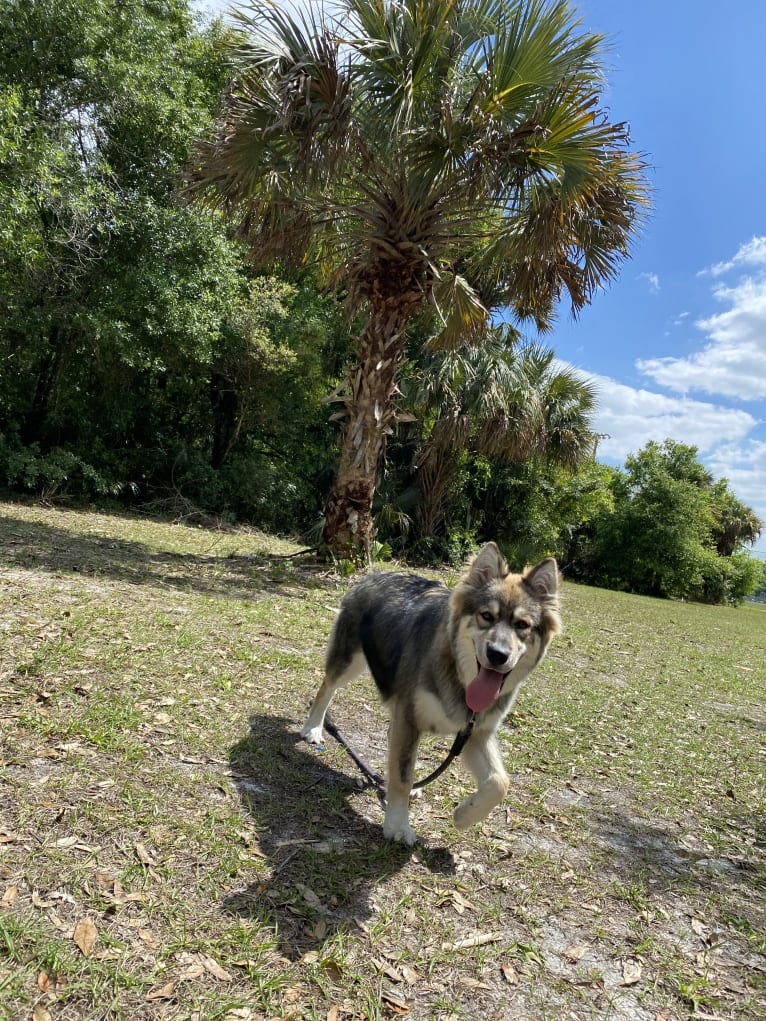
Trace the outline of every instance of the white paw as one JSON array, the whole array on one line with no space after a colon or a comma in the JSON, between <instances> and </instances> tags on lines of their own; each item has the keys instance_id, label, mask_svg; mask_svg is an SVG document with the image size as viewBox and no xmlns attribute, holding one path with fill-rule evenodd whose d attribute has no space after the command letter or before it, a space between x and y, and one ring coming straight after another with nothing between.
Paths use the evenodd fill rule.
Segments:
<instances>
[{"instance_id":1,"label":"white paw","mask_svg":"<svg viewBox=\"0 0 766 1021\"><path fill-rule=\"evenodd\" d=\"M300 736L309 743L316 746L324 746L324 741L323 730L321 725L317 726L311 726L307 723L300 732Z\"/></svg>"},{"instance_id":2,"label":"white paw","mask_svg":"<svg viewBox=\"0 0 766 1021\"><path fill-rule=\"evenodd\" d=\"M383 830L386 839L402 843L411 846L416 842L417 836L408 823L408 808L407 803L401 804L393 804L389 802L385 816Z\"/></svg>"},{"instance_id":3,"label":"white paw","mask_svg":"<svg viewBox=\"0 0 766 1021\"><path fill-rule=\"evenodd\" d=\"M390 825L384 822L383 831L386 839L404 844L408 846L413 846L417 840L417 836L413 829L407 824L399 825Z\"/></svg>"}]
</instances>

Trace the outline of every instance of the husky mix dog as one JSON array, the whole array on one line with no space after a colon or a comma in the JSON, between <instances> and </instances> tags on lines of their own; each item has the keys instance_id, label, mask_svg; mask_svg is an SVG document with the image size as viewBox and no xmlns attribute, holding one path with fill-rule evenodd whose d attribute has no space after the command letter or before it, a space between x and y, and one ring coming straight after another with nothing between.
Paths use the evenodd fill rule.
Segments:
<instances>
[{"instance_id":1,"label":"husky mix dog","mask_svg":"<svg viewBox=\"0 0 766 1021\"><path fill-rule=\"evenodd\" d=\"M325 679L315 698L301 736L314 745L322 745L324 716L336 691L368 668L390 714L384 836L411 845L417 837L409 824L409 805L419 740L422 733L458 734L474 714L474 728L460 755L476 780L477 790L459 804L453 816L456 828L463 830L485 818L505 797L509 784L496 733L515 700L522 682L543 658L553 636L560 631L557 564L550 557L522 574L511 573L496 544L488 543L473 560L454 589L411 574L372 573L360 581L345 595L327 651Z\"/></svg>"}]
</instances>

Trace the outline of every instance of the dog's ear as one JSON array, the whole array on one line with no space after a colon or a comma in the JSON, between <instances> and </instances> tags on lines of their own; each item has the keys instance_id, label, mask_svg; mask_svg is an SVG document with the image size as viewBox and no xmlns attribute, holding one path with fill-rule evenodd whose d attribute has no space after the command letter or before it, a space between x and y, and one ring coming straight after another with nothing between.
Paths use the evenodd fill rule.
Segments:
<instances>
[{"instance_id":1,"label":"dog's ear","mask_svg":"<svg viewBox=\"0 0 766 1021\"><path fill-rule=\"evenodd\" d=\"M493 580L504 578L509 572L509 568L498 547L494 542L489 542L484 546L470 563L467 581L478 586Z\"/></svg>"},{"instance_id":2,"label":"dog's ear","mask_svg":"<svg viewBox=\"0 0 766 1021\"><path fill-rule=\"evenodd\" d=\"M538 598L544 601L554 599L558 591L559 575L556 560L552 558L547 558L525 572L523 579L526 584Z\"/></svg>"}]
</instances>

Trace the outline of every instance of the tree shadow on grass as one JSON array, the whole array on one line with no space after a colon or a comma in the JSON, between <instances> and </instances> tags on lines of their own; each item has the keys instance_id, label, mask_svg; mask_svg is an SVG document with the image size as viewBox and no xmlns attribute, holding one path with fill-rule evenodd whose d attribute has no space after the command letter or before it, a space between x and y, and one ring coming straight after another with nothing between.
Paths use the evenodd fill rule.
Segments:
<instances>
[{"instance_id":1,"label":"tree shadow on grass","mask_svg":"<svg viewBox=\"0 0 766 1021\"><path fill-rule=\"evenodd\" d=\"M268 875L231 893L224 901L224 910L241 917L254 918L278 932L283 953L290 959L298 959L308 950L320 946L336 932L372 918L375 910L373 890L413 863L432 872L454 874L456 867L451 852L447 848L419 846L414 850L383 839L382 812L373 792L360 786L349 760L349 774L336 770L299 738L294 720L262 715L252 717L250 733L231 748L229 757L234 783L259 832L259 848L268 863ZM370 816L380 816L377 822L363 816L353 802L370 806Z\"/></svg>"},{"instance_id":2,"label":"tree shadow on grass","mask_svg":"<svg viewBox=\"0 0 766 1021\"><path fill-rule=\"evenodd\" d=\"M142 543L106 535L85 534L52 525L0 515L0 567L42 571L103 579L131 585L165 586L181 591L192 591L207 595L221 595L233 598L252 598L266 591L277 591L282 595L302 595L304 591L321 584L327 569L266 553L214 555L217 532L210 532L212 550L209 554L181 553L154 549Z\"/></svg>"}]
</instances>

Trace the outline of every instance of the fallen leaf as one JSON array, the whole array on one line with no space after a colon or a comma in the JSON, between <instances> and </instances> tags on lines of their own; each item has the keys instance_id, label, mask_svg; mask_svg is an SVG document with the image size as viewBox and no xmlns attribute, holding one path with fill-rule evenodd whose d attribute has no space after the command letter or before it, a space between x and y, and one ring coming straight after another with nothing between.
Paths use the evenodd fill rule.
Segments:
<instances>
[{"instance_id":1,"label":"fallen leaf","mask_svg":"<svg viewBox=\"0 0 766 1021\"><path fill-rule=\"evenodd\" d=\"M72 938L84 956L89 956L98 937L98 932L95 924L90 917L85 916L76 924Z\"/></svg>"},{"instance_id":2,"label":"fallen leaf","mask_svg":"<svg viewBox=\"0 0 766 1021\"><path fill-rule=\"evenodd\" d=\"M207 957L203 959L203 963L206 970L215 977L222 981L232 981L232 976L211 957Z\"/></svg>"},{"instance_id":3,"label":"fallen leaf","mask_svg":"<svg viewBox=\"0 0 766 1021\"><path fill-rule=\"evenodd\" d=\"M420 974L413 968L406 964L401 964L399 967L405 982L409 985L415 985L421 978Z\"/></svg>"},{"instance_id":4,"label":"fallen leaf","mask_svg":"<svg viewBox=\"0 0 766 1021\"><path fill-rule=\"evenodd\" d=\"M490 986L480 980L468 975L461 975L456 978L458 983L470 989L480 989L487 990L491 988Z\"/></svg>"},{"instance_id":5,"label":"fallen leaf","mask_svg":"<svg viewBox=\"0 0 766 1021\"><path fill-rule=\"evenodd\" d=\"M136 843L134 846L134 850L139 861L144 865L151 866L155 864L155 863L143 843Z\"/></svg>"},{"instance_id":6,"label":"fallen leaf","mask_svg":"<svg viewBox=\"0 0 766 1021\"><path fill-rule=\"evenodd\" d=\"M147 928L139 928L137 934L138 936L145 945L151 949L158 949L161 945L160 941L159 941L151 930Z\"/></svg>"},{"instance_id":7,"label":"fallen leaf","mask_svg":"<svg viewBox=\"0 0 766 1021\"><path fill-rule=\"evenodd\" d=\"M32 1017L33 1021L52 1021L52 1017L48 1010L42 1004L37 1004L34 1008Z\"/></svg>"},{"instance_id":8,"label":"fallen leaf","mask_svg":"<svg viewBox=\"0 0 766 1021\"><path fill-rule=\"evenodd\" d=\"M622 979L620 984L625 986L629 985L633 985L639 982L642 976L642 966L639 961L625 960L622 966Z\"/></svg>"},{"instance_id":9,"label":"fallen leaf","mask_svg":"<svg viewBox=\"0 0 766 1021\"><path fill-rule=\"evenodd\" d=\"M147 994L146 1000L172 999L175 993L177 983L175 981L171 981L164 986Z\"/></svg>"},{"instance_id":10,"label":"fallen leaf","mask_svg":"<svg viewBox=\"0 0 766 1021\"><path fill-rule=\"evenodd\" d=\"M46 972L42 971L38 974L37 981L37 985L39 990L44 993L50 992L53 986L49 975Z\"/></svg>"},{"instance_id":11,"label":"fallen leaf","mask_svg":"<svg viewBox=\"0 0 766 1021\"><path fill-rule=\"evenodd\" d=\"M337 1021L340 1013L340 1009L337 1005L333 1005L328 1009L326 1016L326 1021Z\"/></svg>"},{"instance_id":12,"label":"fallen leaf","mask_svg":"<svg viewBox=\"0 0 766 1021\"><path fill-rule=\"evenodd\" d=\"M409 1013L410 1008L406 1001L391 991L383 991L381 995L383 1002L397 1014L405 1014Z\"/></svg>"},{"instance_id":13,"label":"fallen leaf","mask_svg":"<svg viewBox=\"0 0 766 1021\"><path fill-rule=\"evenodd\" d=\"M325 973L336 983L340 982L343 976L343 970L339 962L333 959L323 960L321 966Z\"/></svg>"},{"instance_id":14,"label":"fallen leaf","mask_svg":"<svg viewBox=\"0 0 766 1021\"><path fill-rule=\"evenodd\" d=\"M487 933L483 934L479 934L456 941L453 943L442 943L442 950L453 950L471 948L481 946L490 943L499 941L503 939L503 933Z\"/></svg>"},{"instance_id":15,"label":"fallen leaf","mask_svg":"<svg viewBox=\"0 0 766 1021\"><path fill-rule=\"evenodd\" d=\"M78 843L78 837L74 835L71 835L67 837L60 838L54 842L53 846L63 848L72 847Z\"/></svg>"},{"instance_id":16,"label":"fallen leaf","mask_svg":"<svg viewBox=\"0 0 766 1021\"><path fill-rule=\"evenodd\" d=\"M520 979L517 970L510 964L505 964L501 965L501 973L504 980L514 987L520 984Z\"/></svg>"},{"instance_id":17,"label":"fallen leaf","mask_svg":"<svg viewBox=\"0 0 766 1021\"><path fill-rule=\"evenodd\" d=\"M569 947L564 951L564 955L568 961L575 963L580 961L586 955L588 948L583 945L574 945Z\"/></svg>"},{"instance_id":18,"label":"fallen leaf","mask_svg":"<svg viewBox=\"0 0 766 1021\"><path fill-rule=\"evenodd\" d=\"M400 972L384 961L374 958L371 959L371 960L376 969L386 976L390 980L396 983L402 982L402 976Z\"/></svg>"},{"instance_id":19,"label":"fallen leaf","mask_svg":"<svg viewBox=\"0 0 766 1021\"><path fill-rule=\"evenodd\" d=\"M189 964L180 974L179 979L185 981L193 981L202 977L205 973L205 966L201 961L197 961Z\"/></svg>"},{"instance_id":20,"label":"fallen leaf","mask_svg":"<svg viewBox=\"0 0 766 1021\"><path fill-rule=\"evenodd\" d=\"M2 898L0 900L0 907L5 908L11 907L16 901L18 893L18 887L14 886L10 886L5 891Z\"/></svg>"},{"instance_id":21,"label":"fallen leaf","mask_svg":"<svg viewBox=\"0 0 766 1021\"><path fill-rule=\"evenodd\" d=\"M468 900L457 891L453 891L452 898L453 906L458 913L461 914L466 910L471 910L475 911L476 909L475 905Z\"/></svg>"}]
</instances>

